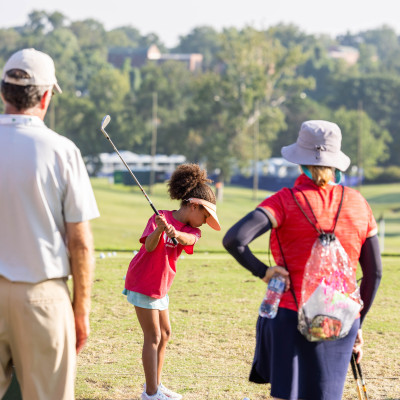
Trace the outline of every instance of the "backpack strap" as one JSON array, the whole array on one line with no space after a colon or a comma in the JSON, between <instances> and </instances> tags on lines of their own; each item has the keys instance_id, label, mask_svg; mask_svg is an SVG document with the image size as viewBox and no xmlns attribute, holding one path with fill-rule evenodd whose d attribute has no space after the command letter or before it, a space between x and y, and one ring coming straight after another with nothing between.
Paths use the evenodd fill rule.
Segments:
<instances>
[{"instance_id":1,"label":"backpack strap","mask_svg":"<svg viewBox=\"0 0 400 400\"><path fill-rule=\"evenodd\" d=\"M339 205L337 214L335 219L335 223L333 228L332 233L328 234L325 233L322 228L320 229L312 222L303 209L300 205L291 187L290 189L289 189L296 203L306 218L315 229L319 233L320 237L326 237L330 240L335 240L334 230L335 230L342 206L344 197L344 192L345 188L342 184L342 191L341 200ZM280 241L278 234L277 229L274 230L281 254L285 269L289 272ZM297 309L299 309L299 305L294 291L291 278L289 273L290 286L290 290L294 299ZM309 207L314 218L317 224L318 221L308 200L304 193L298 189L302 194Z\"/></svg>"},{"instance_id":2,"label":"backpack strap","mask_svg":"<svg viewBox=\"0 0 400 400\"><path fill-rule=\"evenodd\" d=\"M335 221L333 229L331 233L327 234L322 228L318 228L316 224L320 225L319 224L314 212L309 201L305 195L304 192L299 189L297 189L302 195L306 202L316 222L317 223L313 223L304 210L301 206L296 197L292 188L289 189L291 193L294 200L301 211L308 221L314 228L318 233L321 236L329 236L331 240L335 237L334 233L337 223L341 210L343 203L345 187L342 185L342 191L341 200L339 205L337 214L335 218Z\"/></svg>"},{"instance_id":3,"label":"backpack strap","mask_svg":"<svg viewBox=\"0 0 400 400\"><path fill-rule=\"evenodd\" d=\"M277 240L282 257L285 269L289 272L282 248L279 238L278 234L277 229L274 229L274 230ZM288 276L289 277L290 285L290 290L293 296L297 309L299 309L299 305L296 297L292 283L290 272ZM270 236L270 241L271 239L271 234Z\"/></svg>"}]
</instances>

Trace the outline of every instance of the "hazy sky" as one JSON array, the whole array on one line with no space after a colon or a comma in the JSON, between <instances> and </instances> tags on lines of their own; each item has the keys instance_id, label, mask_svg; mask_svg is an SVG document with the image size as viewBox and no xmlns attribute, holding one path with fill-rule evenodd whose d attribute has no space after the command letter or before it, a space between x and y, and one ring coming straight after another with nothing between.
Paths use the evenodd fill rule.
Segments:
<instances>
[{"instance_id":1,"label":"hazy sky","mask_svg":"<svg viewBox=\"0 0 400 400\"><path fill-rule=\"evenodd\" d=\"M264 0L201 0L197 1L185 0L31 0L17 0L11 1L3 0L0 15L0 28L22 25L26 22L28 13L33 10L60 11L73 21L89 18L93 18L103 23L107 30L120 26L130 25L136 28L144 35L152 32L157 33L162 41L169 47L176 45L179 37L188 34L194 27L208 25L220 31L224 27L235 27L240 28L250 25L258 29L267 28L280 22L296 24L305 33L326 33L331 35L342 34L348 31L352 33L379 27L385 24L400 32L400 2L393 0L370 1L366 0L338 0L334 1L318 0L278 0L274 1Z\"/></svg>"}]
</instances>

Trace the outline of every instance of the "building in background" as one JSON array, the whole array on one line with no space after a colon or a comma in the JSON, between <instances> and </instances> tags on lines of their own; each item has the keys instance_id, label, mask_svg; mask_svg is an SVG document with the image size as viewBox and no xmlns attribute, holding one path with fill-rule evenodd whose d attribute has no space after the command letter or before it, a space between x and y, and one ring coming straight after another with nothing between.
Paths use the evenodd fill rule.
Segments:
<instances>
[{"instance_id":1,"label":"building in background","mask_svg":"<svg viewBox=\"0 0 400 400\"><path fill-rule=\"evenodd\" d=\"M357 62L359 58L359 52L356 48L348 46L343 46L335 45L337 46L333 46L329 47L328 52L329 57L336 59L341 59L345 61L348 65L355 65Z\"/></svg>"},{"instance_id":2,"label":"building in background","mask_svg":"<svg viewBox=\"0 0 400 400\"><path fill-rule=\"evenodd\" d=\"M138 154L128 151L120 151L121 156L138 179L143 184L148 184L150 180L150 172L154 166L155 176L155 182L163 182L169 178L177 166L186 162L186 157L182 155L170 155L170 156L158 154L154 157L154 163L152 155ZM114 180L115 183L123 183L128 185L135 184L125 166L117 154L113 153L100 153L99 158L102 165L96 175L98 177L107 177ZM90 165L87 165L89 172L90 170Z\"/></svg>"},{"instance_id":3,"label":"building in background","mask_svg":"<svg viewBox=\"0 0 400 400\"><path fill-rule=\"evenodd\" d=\"M185 64L188 70L193 72L200 71L202 67L203 55L198 53L180 54L182 53L172 53L162 54L156 45L152 45L145 48L114 47L109 49L108 58L108 62L118 68L122 67L126 59L130 60L130 64L132 68L140 68L149 62L153 62L160 64L170 60L180 62Z\"/></svg>"}]
</instances>

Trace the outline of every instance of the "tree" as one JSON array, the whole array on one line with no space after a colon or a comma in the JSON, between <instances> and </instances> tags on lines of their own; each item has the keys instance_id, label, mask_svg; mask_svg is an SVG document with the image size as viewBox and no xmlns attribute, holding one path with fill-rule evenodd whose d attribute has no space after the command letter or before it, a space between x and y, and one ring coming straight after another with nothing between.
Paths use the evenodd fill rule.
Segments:
<instances>
[{"instance_id":1,"label":"tree","mask_svg":"<svg viewBox=\"0 0 400 400\"><path fill-rule=\"evenodd\" d=\"M267 33L257 31L251 27L240 31L229 29L224 31L221 40L221 51L218 57L223 66L222 74L208 74L203 81L199 76L198 89L201 96L196 97L188 113L190 117L188 124L193 138L206 137L207 141L197 140L207 150L204 154L209 168L219 168L227 179L232 173L232 164L245 165L254 159L254 146L260 147L260 154L267 158L271 151L271 143L280 129L284 128L284 116L280 108L283 102L300 93L306 88L312 87L313 80L295 76L295 71L298 65L304 62L304 56L299 45L288 49L284 48L279 41L271 37ZM259 141L255 144L253 126L256 121L259 125ZM196 118L196 112L203 116L203 122Z\"/></svg>"},{"instance_id":2,"label":"tree","mask_svg":"<svg viewBox=\"0 0 400 400\"><path fill-rule=\"evenodd\" d=\"M221 36L214 28L206 26L195 27L187 36L180 36L178 46L171 50L175 53L199 53L203 55L203 69L206 70L215 67L217 60L216 56L220 50L221 46Z\"/></svg>"},{"instance_id":3,"label":"tree","mask_svg":"<svg viewBox=\"0 0 400 400\"><path fill-rule=\"evenodd\" d=\"M99 130L101 119L94 103L88 98L76 97L73 93L64 92L59 96L55 96L52 100L51 107L55 107L55 119L56 123L55 130L69 138L77 145L84 156L93 156L106 149L106 145L102 139L101 134ZM50 125L49 119L52 111L50 107L47 117L46 122Z\"/></svg>"},{"instance_id":4,"label":"tree","mask_svg":"<svg viewBox=\"0 0 400 400\"><path fill-rule=\"evenodd\" d=\"M299 97L294 97L283 104L283 111L285 115L285 120L286 128L279 131L273 143L272 152L272 156L281 157L281 148L290 144L296 142L301 125L304 121L311 120L331 120L332 116L332 111L324 105L314 100L302 93Z\"/></svg>"},{"instance_id":5,"label":"tree","mask_svg":"<svg viewBox=\"0 0 400 400\"><path fill-rule=\"evenodd\" d=\"M48 20L51 24L53 28L54 29L58 29L64 27L65 24L67 19L65 15L60 12L55 11L55 12L52 13L47 15Z\"/></svg>"},{"instance_id":6,"label":"tree","mask_svg":"<svg viewBox=\"0 0 400 400\"><path fill-rule=\"evenodd\" d=\"M153 93L157 92L158 104L157 119L158 129L157 152L165 154L176 154L182 151L187 131L185 127L186 109L189 103L190 85L192 74L183 63L172 61L168 61L159 65L153 63L149 63L141 69L141 86L137 93L134 101L135 105L135 113L140 116L143 122L147 127L143 137L142 150L146 152L150 152L150 146L152 126Z\"/></svg>"},{"instance_id":7,"label":"tree","mask_svg":"<svg viewBox=\"0 0 400 400\"><path fill-rule=\"evenodd\" d=\"M400 44L396 33L394 29L384 24L382 27L357 33L353 35L348 33L347 35L338 37L339 42L344 45L352 46L360 50L360 66L364 72L372 72L379 69L380 72L400 72ZM371 69L372 66L378 67Z\"/></svg>"},{"instance_id":8,"label":"tree","mask_svg":"<svg viewBox=\"0 0 400 400\"><path fill-rule=\"evenodd\" d=\"M232 149L233 144L229 139L230 129L234 129L234 124L230 120L231 110L230 112L231 102L226 102L216 94L225 92L222 87L223 83L221 76L214 72L210 71L203 74L196 76L193 82L193 91L194 97L187 110L186 125L188 132L188 136L184 143L184 154L190 154L191 160L195 162L201 162L206 164L208 170L211 171L218 168L226 178L230 177L233 164Z\"/></svg>"},{"instance_id":9,"label":"tree","mask_svg":"<svg viewBox=\"0 0 400 400\"><path fill-rule=\"evenodd\" d=\"M77 70L77 66L74 59L75 54L79 53L80 49L78 41L75 35L68 28L57 28L46 34L43 44L38 49L50 55L54 59L56 66L57 78L63 91L68 90L75 92Z\"/></svg>"},{"instance_id":10,"label":"tree","mask_svg":"<svg viewBox=\"0 0 400 400\"><path fill-rule=\"evenodd\" d=\"M4 65L9 56L19 48L20 35L16 29L12 28L6 29L0 29L0 57L1 65Z\"/></svg>"},{"instance_id":11,"label":"tree","mask_svg":"<svg viewBox=\"0 0 400 400\"><path fill-rule=\"evenodd\" d=\"M392 141L388 131L383 129L375 122L362 110L346 110L343 106L333 113L333 121L337 123L340 127L342 132L342 149L350 158L352 162L351 164L362 168L366 177L370 177L371 170L379 162L386 160L388 157L388 144Z\"/></svg>"},{"instance_id":12,"label":"tree","mask_svg":"<svg viewBox=\"0 0 400 400\"><path fill-rule=\"evenodd\" d=\"M106 32L103 25L99 22L93 19L87 19L85 20L72 22L69 27L78 39L79 44L82 49L88 49L92 50L103 49L103 52L107 50L104 45L106 42Z\"/></svg>"},{"instance_id":13,"label":"tree","mask_svg":"<svg viewBox=\"0 0 400 400\"><path fill-rule=\"evenodd\" d=\"M332 99L328 104L332 109L337 109L343 106L349 110L357 110L361 104L364 111L380 126L382 130L388 130L394 142L390 145L390 157L386 160L385 164L400 165L399 159L397 155L400 151L400 123L397 110L400 108L400 79L397 75L391 74L368 75L361 77L350 77L338 80L332 89Z\"/></svg>"}]
</instances>

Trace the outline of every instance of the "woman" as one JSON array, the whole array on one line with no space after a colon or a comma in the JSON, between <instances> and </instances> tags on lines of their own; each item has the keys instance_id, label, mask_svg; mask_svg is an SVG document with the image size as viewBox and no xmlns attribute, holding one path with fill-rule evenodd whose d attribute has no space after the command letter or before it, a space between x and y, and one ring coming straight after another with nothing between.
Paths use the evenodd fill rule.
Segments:
<instances>
[{"instance_id":1,"label":"woman","mask_svg":"<svg viewBox=\"0 0 400 400\"><path fill-rule=\"evenodd\" d=\"M357 191L346 187L340 212L334 232L350 259L352 266L355 270L359 261L362 268L363 277L360 289L364 307L346 337L333 341L309 342L297 329L298 318L296 300L301 298L301 289L305 265L310 255L312 247L318 235L299 207L305 211L310 220L314 220L323 231L332 232L342 197L343 186L338 185L342 173L350 166L350 160L341 150L341 130L336 124L326 121L307 121L302 124L296 143L282 148L282 155L286 160L300 165L302 173L297 179L292 190L285 188L264 200L261 204L232 227L222 241L225 247L239 263L267 283L276 272L286 277L286 290L281 299L277 316L273 319L258 317L255 355L249 380L258 383L271 383L271 396L276 399L341 400L348 366L353 352L357 353L357 362L361 362L363 342L361 324L373 301L380 282L382 271L376 222L368 203ZM271 251L277 266L269 267L253 255L247 244L272 228Z\"/></svg>"}]
</instances>

